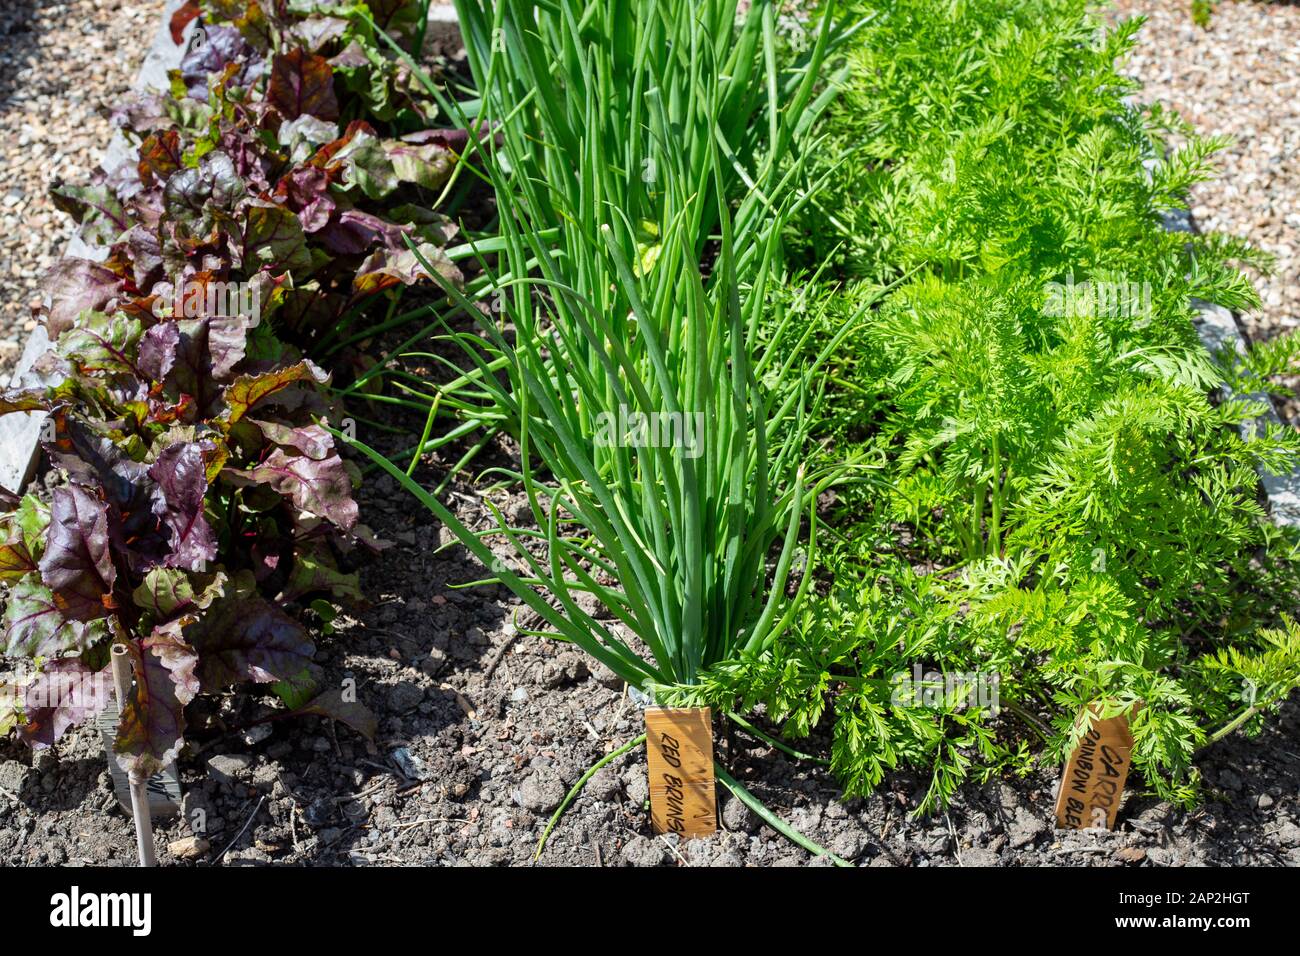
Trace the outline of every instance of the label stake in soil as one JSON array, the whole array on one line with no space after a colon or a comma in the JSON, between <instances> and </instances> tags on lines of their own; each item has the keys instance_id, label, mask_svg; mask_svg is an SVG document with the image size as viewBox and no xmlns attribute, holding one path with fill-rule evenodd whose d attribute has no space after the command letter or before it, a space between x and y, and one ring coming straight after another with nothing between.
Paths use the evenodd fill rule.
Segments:
<instances>
[{"instance_id":1,"label":"label stake in soil","mask_svg":"<svg viewBox=\"0 0 1300 956\"><path fill-rule=\"evenodd\" d=\"M1133 742L1128 713L1101 720L1098 704L1091 704L1091 726L1067 760L1058 791L1056 814L1058 827L1070 829L1113 828L1131 762ZM1086 718L1081 714L1079 718L1080 724Z\"/></svg>"},{"instance_id":2,"label":"label stake in soil","mask_svg":"<svg viewBox=\"0 0 1300 956\"><path fill-rule=\"evenodd\" d=\"M646 741L651 813L655 831L661 833L675 833L684 838L706 836L716 831L716 800L710 708L666 708L652 707L645 710L647 735Z\"/></svg>"},{"instance_id":3,"label":"label stake in soil","mask_svg":"<svg viewBox=\"0 0 1300 956\"><path fill-rule=\"evenodd\" d=\"M149 810L148 781L131 779L131 800L140 866L151 867L156 866L156 861L151 819ZM115 643L112 648L112 672L119 711L124 704L131 685L131 670L126 647Z\"/></svg>"},{"instance_id":4,"label":"label stake in soil","mask_svg":"<svg viewBox=\"0 0 1300 956\"><path fill-rule=\"evenodd\" d=\"M108 769L119 805L128 813L133 813L130 781L126 772L117 761L114 748L121 711L114 695L96 717L95 722L99 731ZM175 816L181 812L182 795L179 774L173 761L150 778L147 784L150 820Z\"/></svg>"}]
</instances>

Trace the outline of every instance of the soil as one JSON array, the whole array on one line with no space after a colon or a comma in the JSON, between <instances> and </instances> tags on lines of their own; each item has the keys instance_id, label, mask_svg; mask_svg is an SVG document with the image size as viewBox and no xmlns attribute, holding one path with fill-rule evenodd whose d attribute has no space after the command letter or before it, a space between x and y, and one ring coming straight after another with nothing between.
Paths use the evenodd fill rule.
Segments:
<instances>
[{"instance_id":1,"label":"soil","mask_svg":"<svg viewBox=\"0 0 1300 956\"><path fill-rule=\"evenodd\" d=\"M207 714L191 712L191 726L226 726L226 731L194 735L180 762L185 818L156 822L156 842L164 865L529 865L546 822L573 782L595 761L643 732L641 706L620 682L573 648L529 633L528 611L500 586L454 587L488 573L386 476L368 482L361 495L363 515L393 546L361 572L374 606L340 615L317 658L332 681L354 680L359 699L379 717L379 733L372 744L343 725L307 716L238 729L271 710L271 700L255 688L230 694ZM1207 782L1207 801L1189 813L1142 795L1133 782L1115 832L1055 832L1051 822L1057 767L1043 767L1026 778L967 786L946 813L916 820L910 815L927 784L915 773L892 774L870 798L841 802L833 776L814 764L793 760L739 731L718 733L719 757L769 808L815 841L859 866L1077 866L1300 865L1300 699L1292 698L1257 739L1226 738L1198 761ZM130 864L135 852L130 818L116 804L98 734L87 726L35 755L14 741L0 741L0 861L31 865ZM644 748L637 748L598 771L561 819L541 856L541 865L724 866L828 865L778 835L720 787L722 830L714 837L682 843L652 834L648 811ZM481 520L468 486L450 493L464 521ZM168 845L197 834L209 842L198 848ZM825 754L828 741L814 736L803 748ZM524 502L503 495L495 500L509 513ZM427 485L439 479L433 469L417 473Z\"/></svg>"}]
</instances>

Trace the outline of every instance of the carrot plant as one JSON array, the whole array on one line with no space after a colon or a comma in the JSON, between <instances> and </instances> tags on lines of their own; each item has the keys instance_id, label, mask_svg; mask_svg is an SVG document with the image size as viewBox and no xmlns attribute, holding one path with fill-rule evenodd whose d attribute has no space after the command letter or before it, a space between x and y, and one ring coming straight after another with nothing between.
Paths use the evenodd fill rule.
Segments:
<instances>
[{"instance_id":1,"label":"carrot plant","mask_svg":"<svg viewBox=\"0 0 1300 956\"><path fill-rule=\"evenodd\" d=\"M1275 426L1241 429L1265 408L1244 398L1238 373L1205 351L1194 328L1194 298L1242 309L1258 303L1236 260L1265 264L1237 239L1169 232L1162 216L1183 203L1190 184L1209 176L1217 141L1198 139L1160 110L1128 105L1135 86L1115 71L1139 24L1102 31L1082 0L1024 0L952 5L913 0L874 0L858 6L876 14L848 52L849 74L825 127L838 174L804 219L807 247L819 258L835 255L842 286L822 289L824 342L886 281L911 273L830 363L831 390L814 435L884 460L885 489L844 490L823 568L830 580L767 653L716 668L703 679L706 700L766 705L791 734L807 734L834 700L833 764L851 795L868 792L893 766L920 765L933 773L924 809L943 804L965 778L1030 767L1035 751L1056 762L1073 739L1075 715L1096 699L1117 711L1143 702L1133 721L1136 766L1159 795L1185 803L1195 798L1197 750L1237 727L1259 728L1261 715L1300 683L1300 630L1279 615L1296 595L1293 539L1269 522L1257 499L1258 471L1292 468L1299 446L1293 432ZM897 684L916 667L923 673L977 673L997 680L1003 714L946 693L919 707ZM1253 377L1278 371L1295 349L1282 344L1244 367ZM1178 150L1164 145L1171 131L1187 138Z\"/></svg>"}]
</instances>

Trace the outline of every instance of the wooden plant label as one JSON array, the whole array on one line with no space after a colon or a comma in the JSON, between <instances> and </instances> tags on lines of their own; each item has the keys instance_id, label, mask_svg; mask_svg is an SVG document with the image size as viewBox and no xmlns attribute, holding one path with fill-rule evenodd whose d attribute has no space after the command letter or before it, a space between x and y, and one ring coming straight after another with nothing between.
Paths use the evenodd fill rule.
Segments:
<instances>
[{"instance_id":1,"label":"wooden plant label","mask_svg":"<svg viewBox=\"0 0 1300 956\"><path fill-rule=\"evenodd\" d=\"M1060 784L1056 806L1057 827L1069 829L1113 828L1131 763L1131 754L1134 744L1127 713L1103 720L1096 717L1097 707L1091 704L1094 714L1091 726L1067 761Z\"/></svg>"},{"instance_id":2,"label":"wooden plant label","mask_svg":"<svg viewBox=\"0 0 1300 956\"><path fill-rule=\"evenodd\" d=\"M129 777L118 763L113 750L119 718L119 710L115 694L110 697L107 705L96 718L96 725L99 731L116 797L120 805L129 816L132 812ZM175 762L169 764L148 780L146 787L149 799L150 818L175 816L180 812L182 801L181 784Z\"/></svg>"},{"instance_id":3,"label":"wooden plant label","mask_svg":"<svg viewBox=\"0 0 1300 956\"><path fill-rule=\"evenodd\" d=\"M650 707L645 710L651 813L655 831L661 833L676 833L683 838L706 836L716 831L716 802L710 708L670 708Z\"/></svg>"}]
</instances>

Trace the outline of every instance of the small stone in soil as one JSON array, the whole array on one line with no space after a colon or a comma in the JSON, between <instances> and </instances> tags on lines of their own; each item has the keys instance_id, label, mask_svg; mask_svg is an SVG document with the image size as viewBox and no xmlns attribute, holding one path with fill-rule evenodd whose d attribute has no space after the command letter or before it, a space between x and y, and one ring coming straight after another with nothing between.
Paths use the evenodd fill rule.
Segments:
<instances>
[{"instance_id":1,"label":"small stone in soil","mask_svg":"<svg viewBox=\"0 0 1300 956\"><path fill-rule=\"evenodd\" d=\"M281 760L289 755L292 751L292 744L287 741L278 741L268 747L266 752L268 757L274 760Z\"/></svg>"},{"instance_id":2,"label":"small stone in soil","mask_svg":"<svg viewBox=\"0 0 1300 956\"><path fill-rule=\"evenodd\" d=\"M760 823L757 817L741 800L733 796L727 799L723 806L722 813L722 823L727 830L737 832L754 833L758 831Z\"/></svg>"},{"instance_id":3,"label":"small stone in soil","mask_svg":"<svg viewBox=\"0 0 1300 956\"><path fill-rule=\"evenodd\" d=\"M201 837L193 836L175 840L168 844L169 852L176 858L189 860L197 859L208 853L210 846L209 841Z\"/></svg>"},{"instance_id":4,"label":"small stone in soil","mask_svg":"<svg viewBox=\"0 0 1300 956\"><path fill-rule=\"evenodd\" d=\"M832 842L830 847L836 855L850 861L857 859L865 852L869 842L866 834L856 829L848 829L840 833Z\"/></svg>"},{"instance_id":5,"label":"small stone in soil","mask_svg":"<svg viewBox=\"0 0 1300 956\"><path fill-rule=\"evenodd\" d=\"M420 687L408 681L402 681L393 686L388 695L388 708L395 713L402 714L415 710L423 700L424 692Z\"/></svg>"},{"instance_id":6,"label":"small stone in soil","mask_svg":"<svg viewBox=\"0 0 1300 956\"><path fill-rule=\"evenodd\" d=\"M624 683L623 679L617 675L605 665L599 662L593 662L593 673L598 683L609 689L617 691L621 691L623 687Z\"/></svg>"},{"instance_id":7,"label":"small stone in soil","mask_svg":"<svg viewBox=\"0 0 1300 956\"><path fill-rule=\"evenodd\" d=\"M1225 769L1219 773L1218 778L1219 784L1223 789L1231 791L1239 791L1242 786L1242 782L1239 776L1230 769Z\"/></svg>"},{"instance_id":8,"label":"small stone in soil","mask_svg":"<svg viewBox=\"0 0 1300 956\"><path fill-rule=\"evenodd\" d=\"M391 752L390 757L403 775L409 780L418 781L426 779L426 774L423 762L417 757L412 754L408 748L400 747Z\"/></svg>"},{"instance_id":9,"label":"small stone in soil","mask_svg":"<svg viewBox=\"0 0 1300 956\"><path fill-rule=\"evenodd\" d=\"M229 755L216 755L208 759L208 767L210 776L219 783L228 787L232 786L237 782L237 778L251 766L251 758L245 755L231 754Z\"/></svg>"},{"instance_id":10,"label":"small stone in soil","mask_svg":"<svg viewBox=\"0 0 1300 956\"><path fill-rule=\"evenodd\" d=\"M616 773L608 767L603 767L589 780L586 786L587 792L595 799L602 802L613 800L622 792L621 784Z\"/></svg>"},{"instance_id":11,"label":"small stone in soil","mask_svg":"<svg viewBox=\"0 0 1300 956\"><path fill-rule=\"evenodd\" d=\"M1169 848L1153 847L1146 852L1147 859L1157 866L1182 865L1184 861L1180 858L1175 850Z\"/></svg>"},{"instance_id":12,"label":"small stone in soil","mask_svg":"<svg viewBox=\"0 0 1300 956\"><path fill-rule=\"evenodd\" d=\"M0 786L16 795L22 791L28 779L30 772L29 768L14 760L7 760L0 764Z\"/></svg>"},{"instance_id":13,"label":"small stone in soil","mask_svg":"<svg viewBox=\"0 0 1300 956\"><path fill-rule=\"evenodd\" d=\"M1018 809L1009 829L1009 835L1010 843L1013 848L1021 848L1033 843L1037 836L1049 828L1047 822L1030 811Z\"/></svg>"},{"instance_id":14,"label":"small stone in soil","mask_svg":"<svg viewBox=\"0 0 1300 956\"><path fill-rule=\"evenodd\" d=\"M1300 846L1300 826L1290 821L1284 821L1278 831L1278 840L1281 845L1291 847Z\"/></svg>"},{"instance_id":15,"label":"small stone in soil","mask_svg":"<svg viewBox=\"0 0 1300 956\"><path fill-rule=\"evenodd\" d=\"M272 733L272 729L269 724L256 724L246 729L242 735L245 743L250 746L255 745L269 738Z\"/></svg>"},{"instance_id":16,"label":"small stone in soil","mask_svg":"<svg viewBox=\"0 0 1300 956\"><path fill-rule=\"evenodd\" d=\"M966 867L994 867L999 865L999 856L989 848L977 847L961 850L961 866Z\"/></svg>"},{"instance_id":17,"label":"small stone in soil","mask_svg":"<svg viewBox=\"0 0 1300 956\"><path fill-rule=\"evenodd\" d=\"M566 788L558 773L549 767L541 767L534 771L522 784L519 791L519 802L524 808L537 813L549 813L557 807L566 795Z\"/></svg>"},{"instance_id":18,"label":"small stone in soil","mask_svg":"<svg viewBox=\"0 0 1300 956\"><path fill-rule=\"evenodd\" d=\"M256 767L252 773L252 781L255 786L267 790L272 790L279 778L280 772L276 767L264 764Z\"/></svg>"},{"instance_id":19,"label":"small stone in soil","mask_svg":"<svg viewBox=\"0 0 1300 956\"><path fill-rule=\"evenodd\" d=\"M545 689L554 689L563 686L567 680L564 664L559 660L549 660L542 664L538 680Z\"/></svg>"},{"instance_id":20,"label":"small stone in soil","mask_svg":"<svg viewBox=\"0 0 1300 956\"><path fill-rule=\"evenodd\" d=\"M636 807L641 807L649 798L648 784L645 769L641 767L635 767L623 778L625 788L629 801Z\"/></svg>"},{"instance_id":21,"label":"small stone in soil","mask_svg":"<svg viewBox=\"0 0 1300 956\"><path fill-rule=\"evenodd\" d=\"M630 840L622 849L621 856L626 863L631 866L647 867L662 865L666 862L668 850L660 840L637 835Z\"/></svg>"},{"instance_id":22,"label":"small stone in soil","mask_svg":"<svg viewBox=\"0 0 1300 956\"><path fill-rule=\"evenodd\" d=\"M304 812L304 818L308 825L315 827L321 827L330 822L333 817L334 807L332 801L326 798L319 798L308 805Z\"/></svg>"},{"instance_id":23,"label":"small stone in soil","mask_svg":"<svg viewBox=\"0 0 1300 956\"><path fill-rule=\"evenodd\" d=\"M447 660L447 656L446 652L438 648L431 648L427 656L420 663L420 669L426 674L430 676L435 676L445 667Z\"/></svg>"}]
</instances>

